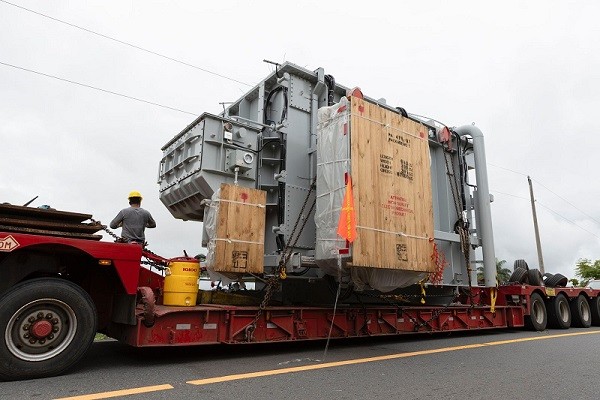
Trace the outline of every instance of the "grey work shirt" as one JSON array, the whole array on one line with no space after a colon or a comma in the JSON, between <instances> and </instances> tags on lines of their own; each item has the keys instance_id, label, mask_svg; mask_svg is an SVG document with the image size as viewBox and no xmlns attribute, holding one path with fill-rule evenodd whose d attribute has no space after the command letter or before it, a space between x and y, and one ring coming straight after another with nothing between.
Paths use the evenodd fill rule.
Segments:
<instances>
[{"instance_id":1,"label":"grey work shirt","mask_svg":"<svg viewBox=\"0 0 600 400\"><path fill-rule=\"evenodd\" d=\"M129 207L120 211L115 218L111 221L110 226L113 230L121 226L122 230L121 236L129 242L133 241L142 243L145 242L145 237L144 232L146 227L151 228L156 227L156 223L150 213L146 210L140 207Z\"/></svg>"}]
</instances>

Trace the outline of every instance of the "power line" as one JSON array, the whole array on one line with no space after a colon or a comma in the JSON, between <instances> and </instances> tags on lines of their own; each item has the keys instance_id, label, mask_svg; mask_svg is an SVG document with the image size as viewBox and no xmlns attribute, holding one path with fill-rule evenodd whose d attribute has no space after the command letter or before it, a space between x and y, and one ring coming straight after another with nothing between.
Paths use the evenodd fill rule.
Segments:
<instances>
[{"instance_id":1,"label":"power line","mask_svg":"<svg viewBox=\"0 0 600 400\"><path fill-rule=\"evenodd\" d=\"M202 71L227 80L251 87L254 85L252 85L224 75L209 70L177 59L142 47L104 34L92 30L54 17L42 13L4 0L0 0L0 2L10 5L25 11L30 12L48 19L55 21L100 37L125 45L174 62Z\"/></svg>"},{"instance_id":2,"label":"power line","mask_svg":"<svg viewBox=\"0 0 600 400\"><path fill-rule=\"evenodd\" d=\"M29 69L11 64L0 61L0 64L17 69L39 75L50 78L95 90L129 99L148 104L195 116L199 115L198 114L176 108L153 102L135 97L112 91L67 79L52 75Z\"/></svg>"},{"instance_id":3,"label":"power line","mask_svg":"<svg viewBox=\"0 0 600 400\"><path fill-rule=\"evenodd\" d=\"M488 162L488 165L501 169L514 173L520 175L524 176L528 176L528 175L511 169L497 165ZM4 1L5 0L0 0L0 1Z\"/></svg>"},{"instance_id":4,"label":"power line","mask_svg":"<svg viewBox=\"0 0 600 400\"><path fill-rule=\"evenodd\" d=\"M586 229L577 224L573 221L565 217L553 210L541 203L537 201L535 202L552 213L568 222L586 232L592 235L598 239L600 239L600 237Z\"/></svg>"},{"instance_id":5,"label":"power line","mask_svg":"<svg viewBox=\"0 0 600 400\"><path fill-rule=\"evenodd\" d=\"M599 225L600 225L600 221L587 213L572 203L549 188L541 182L534 178L530 178L534 181L548 191L581 213L587 217L591 219ZM519 175L525 176L529 175L511 169L490 163L487 164Z\"/></svg>"},{"instance_id":6,"label":"power line","mask_svg":"<svg viewBox=\"0 0 600 400\"><path fill-rule=\"evenodd\" d=\"M530 199L520 196L512 194L499 191L495 190L490 190L490 192L498 193L499 194L513 197L529 201Z\"/></svg>"},{"instance_id":7,"label":"power line","mask_svg":"<svg viewBox=\"0 0 600 400\"><path fill-rule=\"evenodd\" d=\"M573 225L586 232L599 239L600 237L586 229L582 227L573 221L567 218L545 205L536 200L536 204L542 207L559 217ZM489 190L492 192L521 199L529 202L531 199L520 196L494 190Z\"/></svg>"},{"instance_id":8,"label":"power line","mask_svg":"<svg viewBox=\"0 0 600 400\"><path fill-rule=\"evenodd\" d=\"M600 225L600 221L599 221L595 218L591 216L570 202L566 199L556 193L543 184L537 180L533 178L531 178L531 179L544 188L565 202L589 218L593 220Z\"/></svg>"}]
</instances>

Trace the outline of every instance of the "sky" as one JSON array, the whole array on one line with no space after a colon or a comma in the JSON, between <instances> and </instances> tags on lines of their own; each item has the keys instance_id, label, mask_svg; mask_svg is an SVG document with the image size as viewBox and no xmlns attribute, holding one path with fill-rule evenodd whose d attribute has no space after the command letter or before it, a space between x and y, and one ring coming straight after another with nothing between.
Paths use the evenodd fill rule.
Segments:
<instances>
[{"instance_id":1,"label":"sky","mask_svg":"<svg viewBox=\"0 0 600 400\"><path fill-rule=\"evenodd\" d=\"M533 179L545 269L572 277L579 258L600 259L600 187L595 176L600 169L600 123L594 115L600 107L600 23L600 3L580 1L424 1L366 2L286 1L58 1L1 0L0 9L0 202L22 204L39 195L33 206L46 204L60 210L90 213L106 224L127 204L127 194L134 189L144 194L143 206L152 213L159 227L145 232L150 249L166 257L201 253L201 222L175 220L158 199L157 175L162 146L203 112L220 113L219 102L234 101L273 70L261 60L289 61L309 69L323 68L345 87L359 86L365 94L405 108L410 113L429 116L451 127L474 123L484 132L490 185L493 196L492 213L496 256L512 267L514 259L525 259L532 268L538 265L526 175ZM199 67L186 66L26 11L15 4ZM24 71L3 64L9 64L174 108L180 111L136 101ZM216 72L233 80L221 78L201 69Z\"/></svg>"}]
</instances>

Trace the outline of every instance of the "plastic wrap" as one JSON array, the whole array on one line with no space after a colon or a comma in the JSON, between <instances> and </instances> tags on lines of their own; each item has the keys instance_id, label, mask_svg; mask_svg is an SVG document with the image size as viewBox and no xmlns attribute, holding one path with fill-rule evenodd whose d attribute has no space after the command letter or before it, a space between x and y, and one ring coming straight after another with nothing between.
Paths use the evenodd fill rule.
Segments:
<instances>
[{"instance_id":1,"label":"plastic wrap","mask_svg":"<svg viewBox=\"0 0 600 400\"><path fill-rule=\"evenodd\" d=\"M217 189L213 194L210 201L207 204L204 209L204 228L208 239L206 247L208 251L206 256L205 265L210 278L213 281L221 281L222 285L227 285L238 280L238 277L220 273L215 271L215 261L216 255L215 251L216 247L217 229L217 225L220 202L220 189Z\"/></svg>"},{"instance_id":2,"label":"plastic wrap","mask_svg":"<svg viewBox=\"0 0 600 400\"><path fill-rule=\"evenodd\" d=\"M318 109L317 171L316 208L315 216L316 234L316 259L319 266L332 275L336 275L337 265L335 260L340 249L346 248L346 241L337 235L337 230L345 189L345 175L349 170L349 139L343 137L344 126L348 124L348 100L344 97L340 102L332 106Z\"/></svg>"},{"instance_id":3,"label":"plastic wrap","mask_svg":"<svg viewBox=\"0 0 600 400\"><path fill-rule=\"evenodd\" d=\"M316 263L327 274L338 277L350 277L357 290L373 289L385 292L416 283L428 275L417 271L393 270L379 268L351 267L352 245L343 257L342 270L339 270L337 259L341 249L347 249L347 242L337 234L337 230L345 191L346 174L351 173L349 121L350 115L350 102L344 96L338 104L318 109L317 144L317 195L315 216L316 232Z\"/></svg>"}]
</instances>

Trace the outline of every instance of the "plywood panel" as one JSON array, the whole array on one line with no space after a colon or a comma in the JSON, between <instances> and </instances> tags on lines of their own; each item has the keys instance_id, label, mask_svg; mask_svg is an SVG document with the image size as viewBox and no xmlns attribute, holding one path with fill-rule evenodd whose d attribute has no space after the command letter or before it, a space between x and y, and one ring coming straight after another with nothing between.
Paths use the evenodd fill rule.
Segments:
<instances>
[{"instance_id":1,"label":"plywood panel","mask_svg":"<svg viewBox=\"0 0 600 400\"><path fill-rule=\"evenodd\" d=\"M261 190L253 189L233 185L221 184L220 201L217 219L217 228L215 248L215 262L214 271L219 272L252 273L263 273L264 265L264 239L266 192Z\"/></svg>"},{"instance_id":2,"label":"plywood panel","mask_svg":"<svg viewBox=\"0 0 600 400\"><path fill-rule=\"evenodd\" d=\"M351 171L358 229L358 237L352 246L352 266L433 272L435 267L431 259L432 245L429 239L433 237L433 210L428 138L428 131L425 126L384 108L352 96L351 101L350 138L351 142Z\"/></svg>"}]
</instances>

